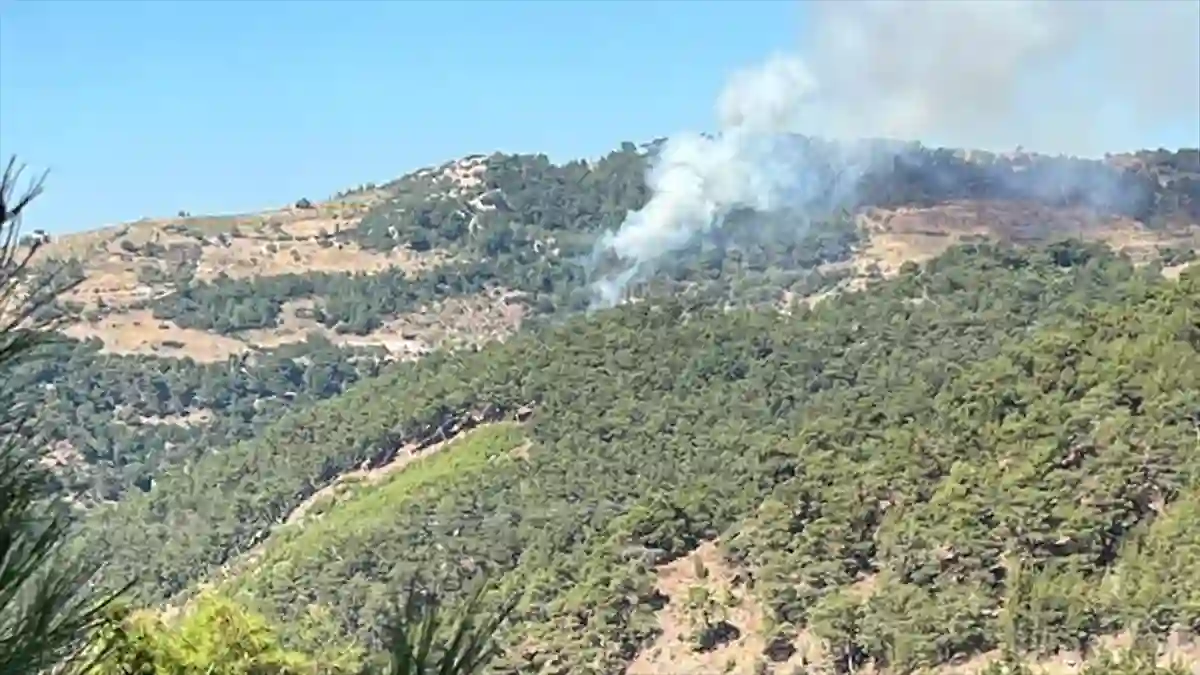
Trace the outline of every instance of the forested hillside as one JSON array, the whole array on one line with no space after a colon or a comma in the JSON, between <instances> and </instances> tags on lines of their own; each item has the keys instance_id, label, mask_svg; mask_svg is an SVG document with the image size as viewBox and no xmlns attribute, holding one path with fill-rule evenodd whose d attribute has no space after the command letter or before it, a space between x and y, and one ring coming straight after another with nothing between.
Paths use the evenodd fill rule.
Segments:
<instances>
[{"instance_id":1,"label":"forested hillside","mask_svg":"<svg viewBox=\"0 0 1200 675\"><path fill-rule=\"evenodd\" d=\"M910 672L1013 673L1018 662L1056 672L1135 673L1169 657L1200 673L1200 534L1190 525L1200 512L1200 272L1200 151L1145 152L1097 161L866 143L867 167L846 188L841 146L796 136L795 151L811 159L810 203L768 214L740 209L631 285L627 304L595 311L596 239L648 202L647 171L661 145L627 145L599 160L556 164L543 155L475 155L374 185L260 214L148 220L52 241L39 252L38 278L54 276L66 290L42 314L63 322L63 339L5 376L16 402L38 411L26 440L45 449L54 491L75 506L78 559L106 562L101 588L135 581L128 600L143 608L106 672L125 675L140 658L159 672L214 672L346 673L380 650L392 604L412 580L443 587L452 607L490 578L489 603L518 591L518 610L503 630L491 673L775 673ZM1102 660L1110 646L1135 647L1120 667Z\"/></svg>"},{"instance_id":2,"label":"forested hillside","mask_svg":"<svg viewBox=\"0 0 1200 675\"><path fill-rule=\"evenodd\" d=\"M374 375L388 359L376 349L339 349L319 337L307 342L287 345L249 357L214 363L151 356L103 354L97 341L61 341L39 359L12 373L10 382L30 402L36 401L40 408L30 441L53 448L47 458L62 488L81 505L116 499L127 489L149 490L161 468L189 461L206 452L256 434L290 408L335 396L361 377Z\"/></svg>"},{"instance_id":3,"label":"forested hillside","mask_svg":"<svg viewBox=\"0 0 1200 675\"><path fill-rule=\"evenodd\" d=\"M94 516L92 550L113 562L110 579L135 574L142 602L161 602L206 579L275 623L286 645L310 653L378 646L378 629L391 597L414 575L436 579L454 594L489 573L525 595L493 672L659 672L693 663L767 672L849 672L870 663L897 673L1011 652L1033 659L1121 637L1175 644L1200 628L1200 541L1186 524L1200 505L1200 276L1189 270L1172 282L1101 247L1068 242L1031 250L986 244L959 246L920 267L808 308L722 310L695 298L643 303L534 329L478 351L439 354L395 367L334 399L286 415L255 438L199 460ZM524 408L528 422L479 430L376 486L361 486L283 526L286 515L335 475L414 443L517 415ZM705 586L705 562L696 563L695 588L661 589L663 570L710 546L714 579L733 579L718 592Z\"/></svg>"},{"instance_id":4,"label":"forested hillside","mask_svg":"<svg viewBox=\"0 0 1200 675\"><path fill-rule=\"evenodd\" d=\"M620 225L626 214L647 204L646 171L660 145L627 145L599 160L555 164L542 155L473 156L316 202L302 199L289 208L258 214L149 220L55 240L39 254L41 274L79 283L42 313L63 319L68 338L54 364L23 375L25 401L48 409L37 442L52 443L59 479L76 503L85 506L149 487L164 467L254 435L284 409L325 398L386 362L418 358L432 350L481 344L510 335L522 325L562 319L587 308L593 297L590 255L597 235ZM1098 162L1024 154L1004 155L879 144L871 168L855 180L852 199L826 199L819 222L786 214L735 213L723 227L665 262L654 276L631 289L636 297L681 295L737 306L789 305L897 272L905 262L925 260L958 242L990 238L1021 243L1047 242L1063 235L1103 242L1176 273L1193 258L1200 235L1200 161L1195 150L1146 152ZM839 146L796 137L796 151L814 159L814 180L839 180Z\"/></svg>"}]
</instances>

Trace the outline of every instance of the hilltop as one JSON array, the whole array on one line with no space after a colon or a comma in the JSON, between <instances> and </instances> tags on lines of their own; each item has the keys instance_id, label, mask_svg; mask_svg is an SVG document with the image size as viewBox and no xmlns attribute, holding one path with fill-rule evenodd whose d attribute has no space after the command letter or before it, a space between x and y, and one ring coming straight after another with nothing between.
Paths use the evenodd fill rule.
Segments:
<instances>
[{"instance_id":1,"label":"hilltop","mask_svg":"<svg viewBox=\"0 0 1200 675\"><path fill-rule=\"evenodd\" d=\"M596 238L648 202L646 171L658 146L629 144L597 161L556 164L543 155L476 155L335 196L255 214L150 220L54 239L38 254L43 268L81 282L53 306L67 336L50 359L17 373L26 400L41 406L35 439L50 446L62 493L77 503L86 552L111 563L105 584L136 574L135 599L185 616L212 591L266 617L284 647L320 657L306 672L330 672L378 647L388 599L413 576L436 577L457 598L485 573L525 594L496 673L845 672L864 669L977 673L1008 656L1059 669L1107 644L1163 645L1163 655L1196 662L1198 545L1187 524L1198 507L1199 308L1200 151L1150 151L1097 161L910 147L855 179L854 197L815 220L787 213L734 212L721 229L682 249L630 289L632 303L593 313L588 264Z\"/></svg>"},{"instance_id":2,"label":"hilltop","mask_svg":"<svg viewBox=\"0 0 1200 675\"><path fill-rule=\"evenodd\" d=\"M85 280L62 300L71 321L65 333L80 340L98 338L110 354L160 354L210 362L302 340L314 332L342 345L381 345L398 357L419 355L441 344L495 339L511 332L527 314L580 305L583 276L578 264L599 231L617 227L627 212L645 206L649 146L627 146L597 161L554 165L543 155L475 155L411 173L381 186L367 186L318 202L303 198L287 207L251 214L150 219L57 238L42 252L42 259L64 264ZM921 148L889 171L864 176L848 229L830 249L809 251L810 260L784 261L865 278L873 273L894 274L904 262L925 260L956 243L984 237L1027 244L1067 236L1109 243L1143 261L1184 251L1195 246L1200 194L1200 162L1192 150L1112 156L1102 163L1017 153L1005 155ZM1119 188L1126 191L1124 203L1091 204L1089 198ZM1016 175L1032 187L1013 186Z\"/></svg>"},{"instance_id":3,"label":"hilltop","mask_svg":"<svg viewBox=\"0 0 1200 675\"><path fill-rule=\"evenodd\" d=\"M239 282L252 292L257 280L325 274L342 275L389 273L415 274L437 266L443 259L439 252L418 253L404 247L385 251L365 248L341 235L342 228L352 229L393 191L366 188L325 201L299 200L292 206L256 213L222 216L148 219L59 238L44 248L44 258L65 264L84 281L62 298L73 316L65 333L80 340L95 338L104 342L106 352L124 354L158 354L213 361L305 339L311 331L345 344L363 344L307 318L303 301L293 302L269 328L255 329L255 319L204 322L173 314L171 301L181 304L199 289L236 288ZM419 354L437 340L416 312L411 326L399 320L372 333L367 343L380 344L398 352ZM457 314L469 331L486 331L487 321L473 321L471 305L451 305L442 316L452 318ZM428 180L430 190L442 184L431 172L419 173L401 180Z\"/></svg>"}]
</instances>

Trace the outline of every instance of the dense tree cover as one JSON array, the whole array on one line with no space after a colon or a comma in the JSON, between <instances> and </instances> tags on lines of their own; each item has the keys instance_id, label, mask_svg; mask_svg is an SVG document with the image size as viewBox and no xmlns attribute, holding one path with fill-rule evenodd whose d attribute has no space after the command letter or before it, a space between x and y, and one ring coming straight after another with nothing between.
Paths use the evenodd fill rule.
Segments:
<instances>
[{"instance_id":1,"label":"dense tree cover","mask_svg":"<svg viewBox=\"0 0 1200 675\"><path fill-rule=\"evenodd\" d=\"M48 360L19 369L9 390L42 413L25 440L57 450L59 486L90 503L132 495L86 524L84 543L95 561L113 559L105 585L136 577L143 603L176 596L273 533L264 560L230 583L252 612L223 607L275 636L260 644L279 670L332 667L324 647L383 649L387 602L404 583L431 570L456 598L487 571L526 593L496 672L607 672L625 665L658 631L652 568L715 536L769 612L773 660L801 630L823 639L843 670L871 661L903 672L996 648L1020 655L1088 645L1094 636L1128 630L1150 641L1175 629L1200 630L1200 544L1186 526L1200 507L1194 450L1199 446L1195 270L1174 286L1106 251L1068 243L1029 254L985 245L963 248L859 294L787 317L766 309L783 291L810 294L839 279L818 266L847 259L859 235L843 206L928 204L953 199L1027 200L1137 217L1153 225L1200 215L1195 151L1140 154L1130 168L1066 158L972 156L915 146L869 146L852 191L834 190L845 149L798 137L796 150L813 158L814 210L827 216L802 228L799 214L734 214L721 230L673 259L634 294L671 300L570 320L589 300L587 269L594 236L645 203L648 149L628 145L598 161L554 165L545 156L479 156L476 177L456 184L417 173L387 187L394 197L324 244L350 239L369 248L443 249L453 257L439 268L414 274L301 274L195 283L196 246L144 248L168 266L143 269L144 280L174 284L177 292L147 303L160 319L224 333L276 326L285 301L313 299L312 318L339 332L366 334L393 316L496 286L516 290L543 321L512 343L397 367L330 402L350 384L380 371L379 356L339 350L321 339L222 363L101 355L97 343L64 342ZM290 510L340 472L389 458L403 443L438 438L471 416L498 420L531 401L539 408L532 428L481 431L463 446L302 528L278 527ZM214 667L208 656L179 656L171 627L138 623L142 642L155 640L158 669ZM48 322L83 311L70 303L46 302L36 319ZM1163 266L1188 262L1194 250L1162 251ZM515 459L506 451L528 439L528 459ZM69 261L55 272L78 279L81 267Z\"/></svg>"},{"instance_id":2,"label":"dense tree cover","mask_svg":"<svg viewBox=\"0 0 1200 675\"><path fill-rule=\"evenodd\" d=\"M320 503L310 514L316 519L280 529L259 559L230 582L229 592L236 595L251 594L277 598L283 602L269 607L271 616L283 618L287 625L302 621L317 608L329 617L357 616L360 629L371 635L371 646L380 647L386 614L397 588L378 581L385 578L406 580L428 576L437 564L449 559L477 573L491 570L493 560L506 560L520 556L519 540L513 539L508 546L487 551L468 551L456 558L442 558L433 551L445 546L440 537L464 526L458 515L442 524L436 516L423 534L411 532L405 524L396 530L393 526L399 513L409 512L400 519L405 523L421 509L422 498L436 499L449 483L464 489L490 472L520 460L508 454L526 440L520 428L501 423L470 434L447 449L408 468L379 489L361 488ZM479 511L463 516L482 521L459 533L466 536L477 527L506 527L504 515ZM316 577L326 580L311 584L310 604L306 607L294 606L287 600L298 584L308 584ZM337 586L336 578L360 586L349 596L326 593ZM345 636L344 625L339 617L334 636ZM450 577L451 591L461 590L458 577ZM397 556L396 548L412 548L413 552ZM402 569L392 569L393 564L407 560ZM358 552L374 550L370 556L358 556Z\"/></svg>"},{"instance_id":3,"label":"dense tree cover","mask_svg":"<svg viewBox=\"0 0 1200 675\"><path fill-rule=\"evenodd\" d=\"M378 274L320 273L197 282L191 277L200 251L196 244L162 246L150 241L138 250L167 264L144 271L177 286L176 292L149 302L157 316L187 327L227 333L276 326L287 300L315 299L310 316L336 332L366 334L398 314L420 310L445 297L473 295L495 285L518 290L535 315L565 315L588 306L586 259L597 231L617 227L628 211L643 206L648 196L643 175L654 149L628 145L595 162L552 163L545 156L501 155L474 158L483 170L476 186L456 187L421 171L387 186L395 197L372 210L357 227L340 234L372 249L399 246L445 249L456 259L434 270L409 275L396 268ZM147 377L137 359L95 359L93 347L85 346L61 361L75 386L50 390L32 398L48 404L45 442L67 441L89 461L65 477L73 491L87 490L92 498L112 498L133 484L145 488L162 461L249 436L274 415L256 415L254 407L276 410L288 391L304 396L295 365L278 369L270 357L248 385L237 384L214 407L218 420L198 425L132 426L123 423L162 413L180 414L197 384L161 387L151 395L114 379L131 379L147 384L187 371L198 377L242 371L228 364L196 369L151 359L144 368L166 374ZM1100 210L1160 219L1195 211L1193 151L1142 153L1137 169L1116 169L1101 163L1059 158L974 156L969 162L954 152L913 147L879 149L855 187L856 202L892 205L960 198L1036 199L1058 205L1082 203ZM674 258L635 294L680 293L737 304L774 302L784 290L805 296L834 284L841 276L815 267L848 258L859 234L849 218L841 217L799 228L794 214L771 217L737 213L718 234ZM838 147L798 138L796 152L817 158L814 177L829 183L837 178ZM42 321L81 314L82 307L47 301L39 310ZM75 280L83 273L77 260L44 269ZM1162 252L1163 265L1186 263L1195 251L1180 249ZM332 391L336 393L346 367L334 366ZM227 377L219 376L208 389L221 389ZM239 407L238 413L225 414L229 404ZM119 410L125 419L113 420L110 413Z\"/></svg>"},{"instance_id":4,"label":"dense tree cover","mask_svg":"<svg viewBox=\"0 0 1200 675\"><path fill-rule=\"evenodd\" d=\"M1151 641L1174 629L1200 631L1200 532L1187 526L1200 504L1200 276L1194 269L1172 283L1102 248L1065 242L1029 252L985 244L960 247L899 277L789 315L763 309L727 310L693 297L639 304L534 329L505 343L391 367L338 397L286 415L255 437L166 473L151 489L99 510L84 533L87 551L114 563L106 584L136 575L139 598L150 603L179 593L277 531L258 566L233 581L239 596L277 622L288 648L309 648L301 619L306 611L326 612L335 638L378 648L382 599L420 572L454 590L473 588L481 572L495 573L525 593L495 672L616 672L658 633L652 565L685 555L701 541L717 537L771 616L771 659L786 654L791 636L802 629L823 638L847 670L870 660L902 672L997 648L1024 653L1087 645L1094 636L1125 630ZM278 527L287 513L340 472L386 458L405 442L436 438L471 418L498 419L531 402L537 409L527 431L501 427L441 456L360 506L309 525L314 534ZM532 444L522 459L502 451L527 435Z\"/></svg>"},{"instance_id":5,"label":"dense tree cover","mask_svg":"<svg viewBox=\"0 0 1200 675\"><path fill-rule=\"evenodd\" d=\"M57 316L42 311L81 279L60 270L32 267L29 263L46 238L20 243L20 214L41 191L41 181L33 181L25 193L17 194L14 185L21 172L12 160L0 176L0 380L0 550L0 674L15 675L92 673L176 675L347 673L345 649L308 656L280 648L272 628L259 616L217 595L205 594L185 608L182 621L161 622L151 610L127 614L114 602L128 587L98 594L94 578L101 561L73 555L74 549L64 546L71 524L61 493L53 489L50 470L44 461L52 455L31 411L40 408L27 394L39 384L51 390L67 379L61 365L91 365L86 359L71 364L76 345L53 341ZM449 622L441 611L441 597L413 580L403 610L385 621L387 653L354 669L361 675L474 675L497 654L495 633L516 604L511 600L493 614L470 599ZM307 365L322 359L320 352L329 342L319 341L270 354L300 350ZM325 393L330 381L316 369L317 395ZM157 404L172 403L160 380ZM240 373L252 375L241 358ZM481 586L476 599L488 588Z\"/></svg>"},{"instance_id":6,"label":"dense tree cover","mask_svg":"<svg viewBox=\"0 0 1200 675\"><path fill-rule=\"evenodd\" d=\"M7 382L17 403L37 410L37 416L25 431L31 443L57 451L57 479L65 491L86 503L114 499L131 487L147 491L160 468L251 437L289 409L336 396L354 381L377 373L385 358L381 350L340 348L315 335L306 341L216 363L199 363L188 358L102 354L99 340L79 341L63 338L44 348L42 357L13 369Z\"/></svg>"},{"instance_id":7,"label":"dense tree cover","mask_svg":"<svg viewBox=\"0 0 1200 675\"><path fill-rule=\"evenodd\" d=\"M558 255L569 258L589 252L596 232L619 227L627 212L641 208L650 196L645 181L647 166L645 151L629 143L594 163L576 160L557 166L544 155L507 155L498 153L486 158L467 158L482 161L484 171L478 184L463 188L443 180L431 180L422 173L412 174L386 186L395 196L371 210L351 233L364 246L382 249L405 245L418 250L437 248L493 256L548 245L547 257Z\"/></svg>"},{"instance_id":8,"label":"dense tree cover","mask_svg":"<svg viewBox=\"0 0 1200 675\"><path fill-rule=\"evenodd\" d=\"M338 333L367 334L389 319L403 313L418 311L439 299L480 293L495 283L495 275L483 265L455 264L411 276L396 266L377 273L300 273L239 279L220 277L211 282L194 283L156 301L153 307L156 318L168 319L185 328L196 328L226 334L244 330L277 327L285 302L313 297L319 300L310 317Z\"/></svg>"}]
</instances>

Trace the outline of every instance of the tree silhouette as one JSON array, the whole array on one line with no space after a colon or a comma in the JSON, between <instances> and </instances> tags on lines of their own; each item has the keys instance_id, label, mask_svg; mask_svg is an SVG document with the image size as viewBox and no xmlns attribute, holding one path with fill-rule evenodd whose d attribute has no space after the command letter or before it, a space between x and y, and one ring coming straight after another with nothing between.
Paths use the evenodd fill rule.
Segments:
<instances>
[{"instance_id":1,"label":"tree silhouette","mask_svg":"<svg viewBox=\"0 0 1200 675\"><path fill-rule=\"evenodd\" d=\"M17 183L23 170L12 157L0 177L0 384L0 484L0 675L26 675L61 665L85 665L76 658L92 629L104 620L105 610L117 594L98 595L90 591L96 568L61 555L68 532L68 521L61 503L48 497L49 473L39 462L44 452L32 442L29 432L30 410L16 403L15 396L22 385L13 375L15 365L39 357L37 349L51 337L56 319L40 312L77 281L64 282L56 275L29 275L31 261L44 239L21 240L19 223L23 212L41 192L44 176L33 181L18 194Z\"/></svg>"}]
</instances>

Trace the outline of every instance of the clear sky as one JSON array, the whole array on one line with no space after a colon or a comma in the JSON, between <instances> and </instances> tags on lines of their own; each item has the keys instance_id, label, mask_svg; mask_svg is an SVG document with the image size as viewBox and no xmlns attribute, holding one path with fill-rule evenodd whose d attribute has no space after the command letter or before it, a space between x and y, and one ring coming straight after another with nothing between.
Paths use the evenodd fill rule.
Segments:
<instances>
[{"instance_id":1,"label":"clear sky","mask_svg":"<svg viewBox=\"0 0 1200 675\"><path fill-rule=\"evenodd\" d=\"M0 151L5 159L14 152L33 169L50 169L46 193L29 212L24 226L60 233L186 210L195 214L240 211L281 205L305 196L316 199L366 181L383 182L414 169L477 151L545 152L555 159L600 156L624 140L645 141L683 129L712 128L713 101L731 71L756 63L773 50L795 47L801 18L798 2L581 0L418 2L414 1L90 0L0 0Z\"/></svg>"},{"instance_id":2,"label":"clear sky","mask_svg":"<svg viewBox=\"0 0 1200 675\"><path fill-rule=\"evenodd\" d=\"M307 0L0 0L0 158L15 153L35 170L51 170L46 194L32 208L25 226L60 233L153 216L240 212L322 197L365 182L381 182L470 153L545 152L556 160L599 156L626 140L642 142L683 130L713 130L717 95L733 72L763 63L772 53L824 49L804 31L817 25L813 7L796 0L548 0L517 2L498 0ZM1099 49L1056 84L1007 124L1030 137L1032 128L1066 124L1060 135L1098 117L1080 92L1153 103L1175 112L1152 123L1099 121L1107 149L1193 145L1200 139L1199 41L1195 19L1200 0L1136 1L1123 5L1114 26L1141 25L1135 39L1092 31L1077 20L1098 8L1080 6L1060 28ZM869 55L835 45L829 55L874 87L872 77L916 67L920 75L911 83L927 95L952 93L934 109L971 121L975 114L953 102L965 100L955 87L1027 77L1025 70L1000 68L994 55L1040 34L1026 21L994 31L968 22L951 31L909 7L871 33ZM954 77L958 70L922 60L920 48L960 48L973 78ZM869 20L851 1L832 5ZM974 12L948 12L940 18L962 21ZM1168 5L1185 10L1173 19L1161 10Z\"/></svg>"}]
</instances>

